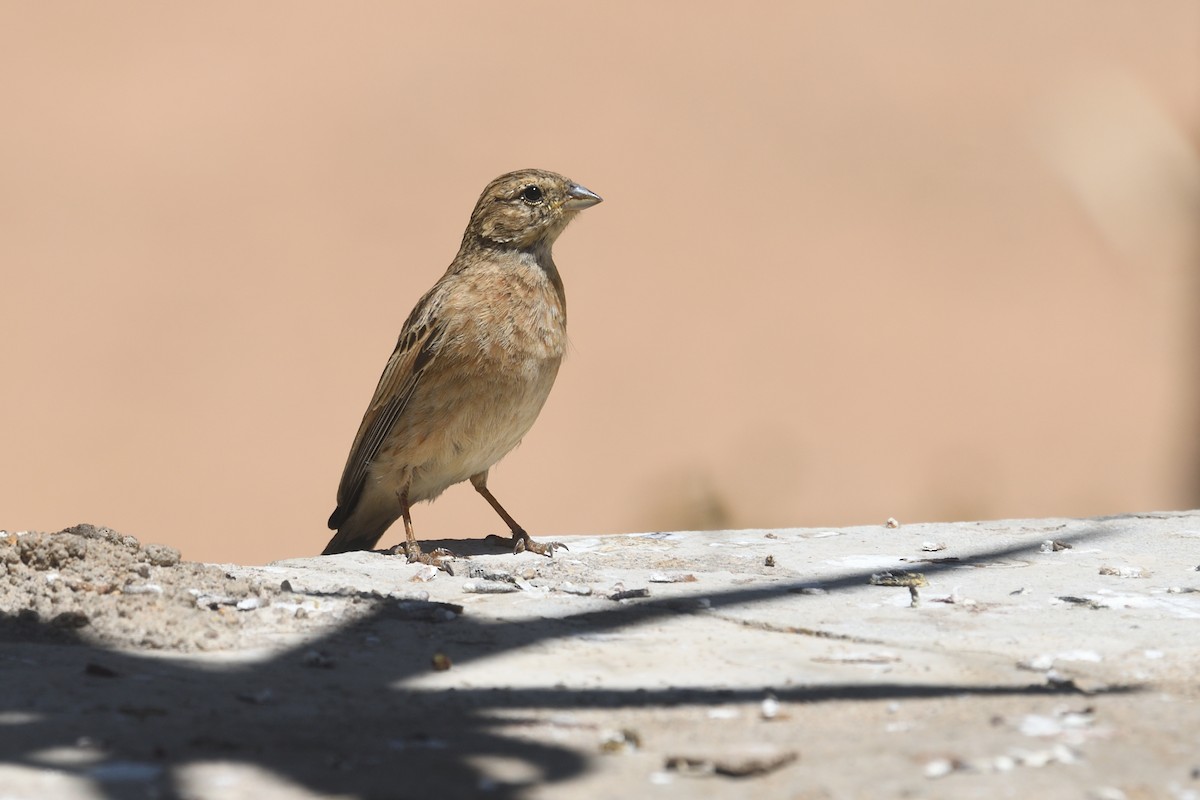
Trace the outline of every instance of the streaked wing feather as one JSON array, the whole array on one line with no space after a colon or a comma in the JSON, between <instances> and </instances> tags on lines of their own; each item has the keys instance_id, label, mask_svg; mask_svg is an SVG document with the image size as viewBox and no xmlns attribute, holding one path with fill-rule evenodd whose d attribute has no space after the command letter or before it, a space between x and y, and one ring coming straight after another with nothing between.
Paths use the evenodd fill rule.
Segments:
<instances>
[{"instance_id":1,"label":"streaked wing feather","mask_svg":"<svg viewBox=\"0 0 1200 800\"><path fill-rule=\"evenodd\" d=\"M441 332L440 326L425 324L406 329L401 335L396 347L385 368L368 409L361 423L345 467L337 494L339 509L344 509L349 515L362 488L368 468L377 455L396 423L401 418L431 359Z\"/></svg>"}]
</instances>

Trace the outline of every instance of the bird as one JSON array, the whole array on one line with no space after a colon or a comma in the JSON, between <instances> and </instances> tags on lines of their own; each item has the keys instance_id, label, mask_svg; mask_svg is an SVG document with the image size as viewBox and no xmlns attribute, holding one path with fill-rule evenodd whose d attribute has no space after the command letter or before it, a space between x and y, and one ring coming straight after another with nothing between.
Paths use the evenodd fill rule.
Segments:
<instances>
[{"instance_id":1,"label":"bird","mask_svg":"<svg viewBox=\"0 0 1200 800\"><path fill-rule=\"evenodd\" d=\"M396 519L404 520L406 559L447 569L447 551L422 552L413 530L412 505L437 498L448 487L468 480L508 526L514 552L528 551L550 557L561 543L534 541L487 488L489 469L519 444L540 413L557 375L566 347L566 299L562 280L552 255L553 243L580 211L602 202L601 196L562 175L539 169L523 169L496 177L481 193L468 222L457 254L439 280L420 298L405 321L351 446L337 491L337 505L327 523L334 533L322 555L373 549Z\"/></svg>"}]
</instances>

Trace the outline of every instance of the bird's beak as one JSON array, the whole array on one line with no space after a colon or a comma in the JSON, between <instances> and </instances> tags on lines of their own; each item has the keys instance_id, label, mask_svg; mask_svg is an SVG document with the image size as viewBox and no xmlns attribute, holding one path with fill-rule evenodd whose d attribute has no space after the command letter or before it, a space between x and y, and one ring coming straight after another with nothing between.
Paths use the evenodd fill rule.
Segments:
<instances>
[{"instance_id":1,"label":"bird's beak","mask_svg":"<svg viewBox=\"0 0 1200 800\"><path fill-rule=\"evenodd\" d=\"M583 186L576 184L572 184L567 191L568 198L563 204L564 209L570 211L578 211L595 205L602 202L602 198L598 195Z\"/></svg>"}]
</instances>

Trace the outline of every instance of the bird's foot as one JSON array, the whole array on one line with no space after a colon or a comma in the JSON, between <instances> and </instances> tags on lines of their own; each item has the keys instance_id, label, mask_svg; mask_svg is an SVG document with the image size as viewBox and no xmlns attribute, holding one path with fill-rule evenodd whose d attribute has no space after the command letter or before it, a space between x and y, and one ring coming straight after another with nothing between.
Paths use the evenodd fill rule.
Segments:
<instances>
[{"instance_id":1,"label":"bird's foot","mask_svg":"<svg viewBox=\"0 0 1200 800\"><path fill-rule=\"evenodd\" d=\"M457 557L450 551L444 548L438 548L425 554L415 542L410 545L406 543L398 544L384 552L390 555L405 555L408 563L420 563L431 566L443 571L452 576L454 575L452 560Z\"/></svg>"},{"instance_id":2,"label":"bird's foot","mask_svg":"<svg viewBox=\"0 0 1200 800\"><path fill-rule=\"evenodd\" d=\"M510 539L493 534L489 535L486 539L491 544L502 547L512 547L513 554L518 554L526 551L553 558L554 550L559 549L570 550L565 544L556 541L546 542L539 542L534 540L524 531L513 533Z\"/></svg>"},{"instance_id":3,"label":"bird's foot","mask_svg":"<svg viewBox=\"0 0 1200 800\"><path fill-rule=\"evenodd\" d=\"M513 543L514 545L513 550L514 554L527 551L552 558L556 549L570 550L565 544L557 541L537 542L527 535L523 537L513 536Z\"/></svg>"}]
</instances>

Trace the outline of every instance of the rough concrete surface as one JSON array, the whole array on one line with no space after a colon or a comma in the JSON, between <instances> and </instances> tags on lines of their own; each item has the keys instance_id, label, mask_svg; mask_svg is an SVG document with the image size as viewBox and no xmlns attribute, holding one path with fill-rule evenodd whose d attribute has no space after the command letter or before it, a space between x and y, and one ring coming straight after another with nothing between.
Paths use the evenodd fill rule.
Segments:
<instances>
[{"instance_id":1,"label":"rough concrete surface","mask_svg":"<svg viewBox=\"0 0 1200 800\"><path fill-rule=\"evenodd\" d=\"M0 533L0 798L234 798L629 797L1198 798L1200 788L1200 511L1101 518L575 537L553 558L499 553L481 541L426 542L454 550L453 575L375 552L297 559L259 567L187 563L171 550L86 524L54 534Z\"/></svg>"}]
</instances>

